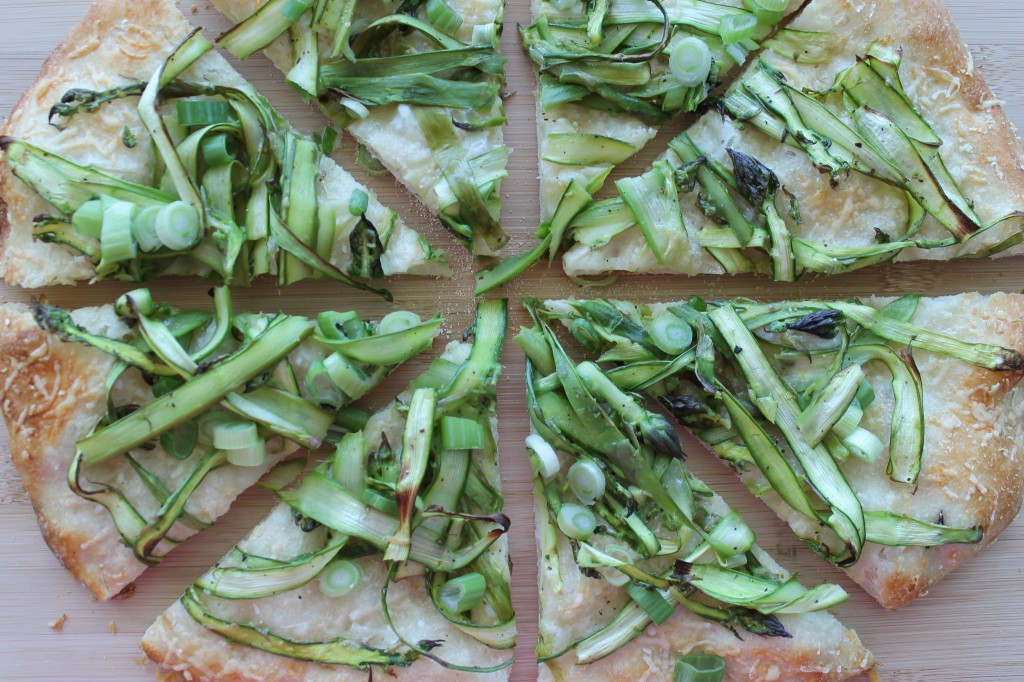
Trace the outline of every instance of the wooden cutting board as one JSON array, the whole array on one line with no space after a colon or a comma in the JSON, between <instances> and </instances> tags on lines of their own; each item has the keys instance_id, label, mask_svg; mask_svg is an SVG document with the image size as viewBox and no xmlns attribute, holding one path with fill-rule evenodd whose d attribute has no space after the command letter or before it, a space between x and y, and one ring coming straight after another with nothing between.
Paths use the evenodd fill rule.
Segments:
<instances>
[{"instance_id":1,"label":"wooden cutting board","mask_svg":"<svg viewBox=\"0 0 1024 682\"><path fill-rule=\"evenodd\" d=\"M9 462L5 434L0 439L0 680L154 680L156 672L138 650L138 639L153 619L271 508L274 499L263 490L244 495L216 527L180 547L158 568L143 575L131 599L99 604L61 569L41 539L30 506ZM939 584L928 597L895 614L883 610L840 572L811 555L698 444L687 441L691 467L746 515L764 547L811 584L824 579L840 583L852 596L835 613L856 630L881 663L879 679L901 681L1024 680L1024 519L1009 527L994 546ZM623 278L597 295L664 300L695 294L707 297L742 295L781 298L789 296L841 297L876 294L1018 291L1024 287L1024 259L885 267L834 278L811 277L789 286L752 278ZM513 590L519 616L520 640L512 679L523 682L537 678L532 652L536 630L536 577L530 478L522 444L528 428L523 397L522 361L515 348L508 349L500 393L502 471L507 511L512 518L511 547L515 563ZM503 224L514 235L512 252L526 249L538 220L532 70L517 45L516 23L529 23L528 1L508 0L504 50L509 59L508 144L515 150L504 186ZM1014 122L1024 126L1024 43L1024 6L1017 0L947 0L976 61ZM7 116L20 93L33 81L44 59L87 10L89 0L0 0L0 114ZM439 309L448 319L444 331L450 338L459 335L471 318L472 263L435 222L387 177L368 182L411 223L422 226L434 244L446 244L457 274L453 281L407 279L388 283L400 305L426 314ZM349 308L380 315L396 307L329 283L309 282L281 290L266 282L235 294L238 306L253 310L279 308L296 313ZM300 103L265 59L256 55L239 68L299 129L320 130L325 122L318 112ZM28 291L0 285L0 300L28 301L38 295L67 308L108 303L129 287L109 282L98 285ZM539 266L507 287L516 328L524 320L516 302L522 296L559 297L588 293L566 280L559 270ZM155 282L154 294L183 306L205 303L207 284L189 281ZM215 37L226 23L204 3L184 0L188 16ZM347 135L338 160L360 178L352 141ZM660 136L634 164L638 169L656 154L677 128ZM65 614L67 620L59 632L49 625ZM411 369L389 385L399 386Z\"/></svg>"}]
</instances>

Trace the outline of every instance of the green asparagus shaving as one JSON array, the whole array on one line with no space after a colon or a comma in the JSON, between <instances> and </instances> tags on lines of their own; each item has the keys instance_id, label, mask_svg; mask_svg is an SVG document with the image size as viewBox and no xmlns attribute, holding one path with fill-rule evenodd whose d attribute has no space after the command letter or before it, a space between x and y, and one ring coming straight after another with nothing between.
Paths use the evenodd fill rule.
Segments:
<instances>
[{"instance_id":1,"label":"green asparagus shaving","mask_svg":"<svg viewBox=\"0 0 1024 682\"><path fill-rule=\"evenodd\" d=\"M680 561L676 566L675 574L707 595L726 603L741 604L766 614L783 613L800 613L829 608L845 601L850 596L838 585L823 584L809 591L792 578L780 584L772 581L709 564L688 564Z\"/></svg>"},{"instance_id":2,"label":"green asparagus shaving","mask_svg":"<svg viewBox=\"0 0 1024 682\"><path fill-rule=\"evenodd\" d=\"M437 396L435 389L424 388L415 390L410 403L403 439L400 473L396 488L396 500L399 510L399 525L397 531L390 538L384 556L385 561L405 561L409 556L409 548L411 544L412 524L415 503L429 460Z\"/></svg>"},{"instance_id":3,"label":"green asparagus shaving","mask_svg":"<svg viewBox=\"0 0 1024 682\"><path fill-rule=\"evenodd\" d=\"M778 54L790 58L798 63L816 65L826 61L835 36L829 32L806 31L787 27L765 42L764 47L769 48Z\"/></svg>"},{"instance_id":4,"label":"green asparagus shaving","mask_svg":"<svg viewBox=\"0 0 1024 682\"><path fill-rule=\"evenodd\" d=\"M658 263L664 263L669 254L688 249L688 238L679 207L679 200L673 170L667 162L656 162L650 171L638 177L618 180L616 185L624 201L633 213L643 232L648 244Z\"/></svg>"},{"instance_id":5,"label":"green asparagus shaving","mask_svg":"<svg viewBox=\"0 0 1024 682\"><path fill-rule=\"evenodd\" d=\"M983 530L979 528L960 529L900 516L889 512L867 511L865 514L868 540L877 544L895 546L936 546L954 543L979 543L983 538Z\"/></svg>"},{"instance_id":6,"label":"green asparagus shaving","mask_svg":"<svg viewBox=\"0 0 1024 682\"><path fill-rule=\"evenodd\" d=\"M346 357L356 361L376 365L387 365L399 363L429 347L443 320L439 315L427 321L400 331L356 338L334 340L317 334L313 335L320 343Z\"/></svg>"},{"instance_id":7,"label":"green asparagus shaving","mask_svg":"<svg viewBox=\"0 0 1024 682\"><path fill-rule=\"evenodd\" d=\"M294 641L273 633L254 623L240 623L224 620L214 615L203 603L199 591L191 587L180 600L192 618L200 625L234 643L247 646L274 654L317 663L345 665L363 670L369 669L373 665L406 667L416 658L412 652L400 652L372 648L344 638L318 642Z\"/></svg>"},{"instance_id":8,"label":"green asparagus shaving","mask_svg":"<svg viewBox=\"0 0 1024 682\"><path fill-rule=\"evenodd\" d=\"M543 160L562 165L574 166L579 165L590 166L607 163L617 165L629 158L636 150L634 145L606 136L576 133L557 133L548 135L544 149Z\"/></svg>"},{"instance_id":9,"label":"green asparagus shaving","mask_svg":"<svg viewBox=\"0 0 1024 682\"><path fill-rule=\"evenodd\" d=\"M363 539L379 549L384 550L398 529L400 523L394 517L371 508L355 498L343 488L321 473L314 471L308 475L298 489L280 491L277 496L302 514L342 533ZM506 532L508 521L502 514L488 517L494 527L480 541L454 551L437 546L431 535L419 529L413 530L408 548L410 559L433 570L450 571L464 567L485 551L499 537Z\"/></svg>"},{"instance_id":10,"label":"green asparagus shaving","mask_svg":"<svg viewBox=\"0 0 1024 682\"><path fill-rule=\"evenodd\" d=\"M795 266L790 234L784 220L777 210L776 199L780 186L777 176L768 168L752 157L732 149L726 150L733 162L738 191L764 216L771 240L771 246L769 253L772 263L772 279L779 281L794 281L796 277Z\"/></svg>"},{"instance_id":11,"label":"green asparagus shaving","mask_svg":"<svg viewBox=\"0 0 1024 682\"><path fill-rule=\"evenodd\" d=\"M675 603L663 596L658 590L645 588L633 582L626 584L624 588L631 598L655 624L660 625L664 624L674 611Z\"/></svg>"},{"instance_id":12,"label":"green asparagus shaving","mask_svg":"<svg viewBox=\"0 0 1024 682\"><path fill-rule=\"evenodd\" d=\"M217 41L222 47L239 59L244 59L269 44L299 19L286 15L285 10L293 0L270 0L258 9L254 14L219 37Z\"/></svg>"}]
</instances>

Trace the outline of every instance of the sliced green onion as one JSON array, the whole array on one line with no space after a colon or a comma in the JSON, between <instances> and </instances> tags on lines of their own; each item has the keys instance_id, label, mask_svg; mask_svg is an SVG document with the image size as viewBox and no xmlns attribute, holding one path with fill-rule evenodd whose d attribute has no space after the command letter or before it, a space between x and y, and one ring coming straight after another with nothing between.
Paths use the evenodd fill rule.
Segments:
<instances>
[{"instance_id":1,"label":"sliced green onion","mask_svg":"<svg viewBox=\"0 0 1024 682\"><path fill-rule=\"evenodd\" d=\"M219 425L238 420L234 416L227 412L219 410L206 412L199 416L197 420L199 428L199 442L212 445L215 430Z\"/></svg>"},{"instance_id":2,"label":"sliced green onion","mask_svg":"<svg viewBox=\"0 0 1024 682\"><path fill-rule=\"evenodd\" d=\"M236 137L225 133L213 135L205 137L202 142L202 157L209 166L216 166L229 163L237 159L239 151L239 145Z\"/></svg>"},{"instance_id":3,"label":"sliced green onion","mask_svg":"<svg viewBox=\"0 0 1024 682\"><path fill-rule=\"evenodd\" d=\"M671 313L666 313L654 319L650 327L649 332L652 340L657 347L670 355L678 355L688 349L693 341L693 330L684 320Z\"/></svg>"},{"instance_id":4,"label":"sliced green onion","mask_svg":"<svg viewBox=\"0 0 1024 682\"><path fill-rule=\"evenodd\" d=\"M419 325L422 323L420 316L410 311L403 311L394 311L384 316L379 323L377 331L379 335L398 333Z\"/></svg>"},{"instance_id":5,"label":"sliced green onion","mask_svg":"<svg viewBox=\"0 0 1024 682\"><path fill-rule=\"evenodd\" d=\"M473 572L456 577L444 583L438 591L438 600L449 612L458 613L470 610L481 602L485 594L487 585L484 576L479 573Z\"/></svg>"},{"instance_id":6,"label":"sliced green onion","mask_svg":"<svg viewBox=\"0 0 1024 682\"><path fill-rule=\"evenodd\" d=\"M859 385L855 398L862 409L867 409L870 404L875 400L875 393L871 384L865 379Z\"/></svg>"},{"instance_id":7,"label":"sliced green onion","mask_svg":"<svg viewBox=\"0 0 1024 682\"><path fill-rule=\"evenodd\" d=\"M449 450L466 450L483 448L486 444L485 432L484 428L479 422L472 419L450 416L444 416L441 420L441 448Z\"/></svg>"},{"instance_id":8,"label":"sliced green onion","mask_svg":"<svg viewBox=\"0 0 1024 682\"><path fill-rule=\"evenodd\" d=\"M120 201L109 205L103 210L103 220L101 232L101 260L106 263L114 263L134 258L137 254L137 247L132 235L131 225L137 209L133 203Z\"/></svg>"},{"instance_id":9,"label":"sliced green onion","mask_svg":"<svg viewBox=\"0 0 1024 682\"><path fill-rule=\"evenodd\" d=\"M342 597L361 585L363 578L363 570L355 563L345 559L337 559L328 564L321 572L318 578L318 585L321 592L325 595L331 597Z\"/></svg>"},{"instance_id":10,"label":"sliced green onion","mask_svg":"<svg viewBox=\"0 0 1024 682\"><path fill-rule=\"evenodd\" d=\"M630 582L625 585L625 590L630 596L633 601L637 603L650 618L654 622L658 625L662 625L674 613L675 604L669 602L658 590L646 588L634 582Z\"/></svg>"},{"instance_id":11,"label":"sliced green onion","mask_svg":"<svg viewBox=\"0 0 1024 682\"><path fill-rule=\"evenodd\" d=\"M368 194L361 189L357 188L352 191L349 201L349 210L352 216L362 216L366 211L368 206L369 198Z\"/></svg>"},{"instance_id":12,"label":"sliced green onion","mask_svg":"<svg viewBox=\"0 0 1024 682\"><path fill-rule=\"evenodd\" d=\"M576 504L564 504L558 514L557 521L560 530L568 537L578 540L585 540L592 536L597 525L595 515L586 507Z\"/></svg>"},{"instance_id":13,"label":"sliced green onion","mask_svg":"<svg viewBox=\"0 0 1024 682\"><path fill-rule=\"evenodd\" d=\"M387 169L381 161L375 157L364 144L358 143L356 151L356 160L361 169L367 174L375 177L384 175L388 173ZM359 118L365 118L369 113L365 106L360 105L365 113ZM341 100L341 103L347 106L352 100L346 98Z\"/></svg>"},{"instance_id":14,"label":"sliced green onion","mask_svg":"<svg viewBox=\"0 0 1024 682\"><path fill-rule=\"evenodd\" d=\"M743 0L744 7L751 11L760 23L774 24L779 22L782 18L789 3L789 0Z\"/></svg>"},{"instance_id":15,"label":"sliced green onion","mask_svg":"<svg viewBox=\"0 0 1024 682\"><path fill-rule=\"evenodd\" d=\"M877 436L871 432L863 428L858 427L848 436L842 439L843 444L856 456L865 461L870 463L876 461L881 454L884 448L883 444Z\"/></svg>"},{"instance_id":16,"label":"sliced green onion","mask_svg":"<svg viewBox=\"0 0 1024 682\"><path fill-rule=\"evenodd\" d=\"M203 126L234 122L233 112L229 102L225 100L201 99L183 99L176 102L178 125L185 127Z\"/></svg>"},{"instance_id":17,"label":"sliced green onion","mask_svg":"<svg viewBox=\"0 0 1024 682\"><path fill-rule=\"evenodd\" d=\"M333 383L337 386L352 400L357 400L365 395L374 386L370 379L360 368L338 353L333 353L323 360L324 367Z\"/></svg>"},{"instance_id":18,"label":"sliced green onion","mask_svg":"<svg viewBox=\"0 0 1024 682\"><path fill-rule=\"evenodd\" d=\"M579 501L584 505L589 506L593 504L604 495L606 482L604 473L596 463L586 460L582 460L574 463L569 469L567 475L570 488Z\"/></svg>"},{"instance_id":19,"label":"sliced green onion","mask_svg":"<svg viewBox=\"0 0 1024 682\"><path fill-rule=\"evenodd\" d=\"M227 462L233 465L243 467L253 467L262 465L266 459L266 452L265 441L260 437L254 445L240 448L224 450Z\"/></svg>"},{"instance_id":20,"label":"sliced green onion","mask_svg":"<svg viewBox=\"0 0 1024 682\"><path fill-rule=\"evenodd\" d=\"M159 238L156 231L156 221L162 207L158 206L149 206L138 211L132 224L132 233L140 249L145 252L154 252L165 245Z\"/></svg>"},{"instance_id":21,"label":"sliced green onion","mask_svg":"<svg viewBox=\"0 0 1024 682\"><path fill-rule=\"evenodd\" d=\"M463 20L461 16L443 0L427 0L426 7L427 17L431 24L443 32L449 35L453 35L463 25Z\"/></svg>"},{"instance_id":22,"label":"sliced green onion","mask_svg":"<svg viewBox=\"0 0 1024 682\"><path fill-rule=\"evenodd\" d=\"M721 682L724 678L726 663L724 659L718 656L710 654L692 654L677 659L673 682Z\"/></svg>"},{"instance_id":23,"label":"sliced green onion","mask_svg":"<svg viewBox=\"0 0 1024 682\"><path fill-rule=\"evenodd\" d=\"M863 410L855 399L832 428L833 433L841 439L848 437L858 428L863 417Z\"/></svg>"},{"instance_id":24,"label":"sliced green onion","mask_svg":"<svg viewBox=\"0 0 1024 682\"><path fill-rule=\"evenodd\" d=\"M719 27L719 34L724 44L729 45L736 44L753 37L757 27L757 21L756 17L748 14L731 14L723 17Z\"/></svg>"},{"instance_id":25,"label":"sliced green onion","mask_svg":"<svg viewBox=\"0 0 1024 682\"><path fill-rule=\"evenodd\" d=\"M175 201L162 208L157 217L155 227L157 236L163 244L173 251L183 251L193 246L200 239L200 228L199 219L194 209L184 201Z\"/></svg>"},{"instance_id":26,"label":"sliced green onion","mask_svg":"<svg viewBox=\"0 0 1024 682\"><path fill-rule=\"evenodd\" d=\"M214 447L218 449L233 450L252 447L260 441L256 424L248 421L228 421L212 426L212 439Z\"/></svg>"},{"instance_id":27,"label":"sliced green onion","mask_svg":"<svg viewBox=\"0 0 1024 682\"><path fill-rule=\"evenodd\" d=\"M549 479L556 475L560 469L561 464L555 451L549 443L542 437L538 434L532 434L526 437L525 442L526 447L535 454L538 464L538 472L544 479Z\"/></svg>"},{"instance_id":28,"label":"sliced green onion","mask_svg":"<svg viewBox=\"0 0 1024 682\"><path fill-rule=\"evenodd\" d=\"M72 225L75 231L84 236L99 239L101 235L103 221L104 205L105 202L101 199L94 199L84 203L76 210L72 216Z\"/></svg>"},{"instance_id":29,"label":"sliced green onion","mask_svg":"<svg viewBox=\"0 0 1024 682\"><path fill-rule=\"evenodd\" d=\"M669 68L673 75L680 84L686 87L694 87L707 81L711 68L713 60L711 52L705 42L699 38L692 36L679 41L673 46L669 61Z\"/></svg>"}]
</instances>

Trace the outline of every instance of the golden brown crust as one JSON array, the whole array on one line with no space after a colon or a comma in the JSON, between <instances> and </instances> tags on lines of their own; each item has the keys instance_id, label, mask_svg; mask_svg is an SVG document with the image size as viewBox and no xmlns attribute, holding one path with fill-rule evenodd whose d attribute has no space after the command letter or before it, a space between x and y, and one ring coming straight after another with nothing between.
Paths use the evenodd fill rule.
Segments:
<instances>
[{"instance_id":1,"label":"golden brown crust","mask_svg":"<svg viewBox=\"0 0 1024 682\"><path fill-rule=\"evenodd\" d=\"M79 23L45 61L37 79L20 97L0 134L54 145L74 148L86 156L103 160L102 165L140 157L146 150L129 150L120 145L118 130L133 119L92 121L93 130L77 130L75 124L62 134L48 124L48 110L71 87L105 88L148 77L159 62L189 30L189 25L172 0L98 0ZM0 220L0 273L8 283L31 287L54 283L68 284L93 277L93 266L71 248L56 244L43 244L31 240L31 221L35 214L47 212L47 205L14 176L5 157L0 162L0 196L4 203Z\"/></svg>"},{"instance_id":2,"label":"golden brown crust","mask_svg":"<svg viewBox=\"0 0 1024 682\"><path fill-rule=\"evenodd\" d=\"M26 307L9 304L0 307L0 409L7 424L11 457L35 510L44 539L65 568L100 598L111 598L146 568L131 557L131 551L107 547L103 540L117 542L116 533L111 538L109 518L100 506L75 497L67 487L66 472L74 453L74 441L86 435L104 409L103 379L112 362L108 355L87 347L62 343L40 330Z\"/></svg>"}]
</instances>

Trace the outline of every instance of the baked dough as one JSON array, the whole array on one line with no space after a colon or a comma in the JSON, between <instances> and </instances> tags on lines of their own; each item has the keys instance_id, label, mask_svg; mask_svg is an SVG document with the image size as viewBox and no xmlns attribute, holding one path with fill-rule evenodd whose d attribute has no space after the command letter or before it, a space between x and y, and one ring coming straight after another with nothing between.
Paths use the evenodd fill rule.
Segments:
<instances>
[{"instance_id":1,"label":"baked dough","mask_svg":"<svg viewBox=\"0 0 1024 682\"><path fill-rule=\"evenodd\" d=\"M762 56L798 89L823 90L831 87L835 74L852 65L873 41L902 50L901 79L915 107L944 142L939 150L952 175L984 223L1024 207L1019 197L1024 196L1024 148L1001 106L988 87L940 0L901 2L886 0L813 0L789 26L795 29L831 33L818 64L801 64L768 50ZM798 198L802 225L785 216L790 233L835 246L863 246L875 243L875 228L894 236L900 234L907 221L907 205L902 191L858 173L839 178L837 188L830 187L828 174L819 173L803 151L777 142L748 125L742 131L730 120L712 111L687 130L703 152L732 168L725 148L733 148L755 157L775 172L784 186ZM592 249L577 243L566 251L562 265L570 276L622 271L632 272L723 273L722 268L706 250L685 251L684 257L658 264L637 226L615 236L607 245ZM1000 242L1013 231L1021 231L1021 220L1011 220L964 244L938 249L904 249L895 260L944 260L976 252ZM716 226L696 207L696 193L682 195L682 214L691 236L703 229ZM919 234L926 238L944 238L950 234L929 215ZM1020 244L997 255L1002 256L1023 253ZM673 152L661 156L679 163Z\"/></svg>"},{"instance_id":2,"label":"baked dough","mask_svg":"<svg viewBox=\"0 0 1024 682\"><path fill-rule=\"evenodd\" d=\"M876 394L875 400L865 411L861 426L875 434L884 443L883 455L870 465L852 456L839 466L866 510L880 510L959 528L981 527L985 535L979 544L951 544L934 547L890 547L867 543L858 562L844 570L886 608L896 609L927 593L931 585L993 541L1018 513L1024 494L1024 438L1020 426L1024 418L1024 386L1021 371L994 372L917 348L913 356L921 375L924 391L925 437L921 471L916 488L891 481L886 470L893 400L890 377L872 362L862 367ZM1016 294L969 294L921 299L911 323L969 342L980 342L1024 350L1024 296ZM800 537L814 539L821 527L785 505L773 490L761 497ZM756 468L740 475L749 489L761 489L767 482ZM548 301L545 306L554 310L569 311L565 301ZM874 298L863 301L878 309L892 299ZM672 304L651 305L654 314Z\"/></svg>"},{"instance_id":3,"label":"baked dough","mask_svg":"<svg viewBox=\"0 0 1024 682\"><path fill-rule=\"evenodd\" d=\"M22 139L82 164L92 166L143 184L151 182L154 159L148 137L136 111L136 97L114 101L89 114L78 114L62 132L49 124L49 110L72 87L102 90L149 78L170 52L193 29L171 0L99 0L46 61L37 80L21 97L0 134ZM6 159L0 165L0 275L9 283L29 288L91 280L95 274L95 264L69 247L37 241L31 237L33 217L54 211L45 201L12 174ZM349 219L348 200L354 188L362 188L371 196L367 218L383 218L385 210L371 192L326 156L321 163L321 181L318 191L322 201L337 203L341 238L336 239L335 263L344 268L351 260L345 237L356 221ZM450 275L446 262L430 259L419 234L399 220L381 262L385 274L413 273ZM184 78L238 86L247 83L220 54L210 51L186 72ZM141 142L131 150L122 144L121 136L126 124Z\"/></svg>"},{"instance_id":4,"label":"baked dough","mask_svg":"<svg viewBox=\"0 0 1024 682\"><path fill-rule=\"evenodd\" d=\"M435 154L425 140L410 104L392 104L371 107L366 118L354 121L345 128L377 158L391 173L401 183L435 214L440 211L441 200L436 189L437 182L443 175ZM452 36L467 44L472 42L475 27L483 27L500 21L504 6L504 0L450 0L446 3L463 18L463 24ZM503 128L498 125L475 130L455 129L460 151L468 159L503 146ZM212 5L234 22L240 22L252 15L267 0L212 0ZM294 63L292 44L289 35L285 32L265 49L266 55L283 74L289 72ZM371 16L381 16L380 3L370 0L356 2L357 21L362 2ZM475 255L489 255L486 245L479 239L473 243ZM321 41L321 55L329 51L328 41Z\"/></svg>"},{"instance_id":5,"label":"baked dough","mask_svg":"<svg viewBox=\"0 0 1024 682\"><path fill-rule=\"evenodd\" d=\"M68 487L67 474L76 452L75 442L89 434L106 412L105 379L114 359L91 346L64 342L38 327L28 306L17 304L0 304L0 408L6 423L12 460L35 510L44 539L63 566L100 599L110 599L132 583L147 567L121 539L108 511L102 505L77 495ZM285 449L270 454L264 464L254 467L223 466L211 472L190 497L186 510L200 520L211 522L226 513L237 495L255 483L269 469L297 447L289 442ZM160 508L125 458L115 458L96 467L105 481L115 481L144 517L153 518ZM72 314L76 323L92 332L117 338L130 331L109 306L79 309ZM120 378L113 394L120 404L151 399L153 392L134 368ZM176 486L187 472L169 465L177 461L168 456L147 457L146 467L167 484ZM174 528L174 536L183 539L197 532L180 522ZM154 454L163 453L157 445Z\"/></svg>"},{"instance_id":6,"label":"baked dough","mask_svg":"<svg viewBox=\"0 0 1024 682\"><path fill-rule=\"evenodd\" d=\"M210 607L219 617L235 622L254 623L276 634L298 641L320 641L343 637L374 647L385 649L398 643L380 609L380 592L388 570L379 552L356 560L364 572L361 586L340 597L328 597L319 591L316 579L301 587L268 598L231 600L209 599ZM179 680L244 680L248 682L363 682L369 673L351 667L304 662L234 643L200 625L178 600L145 632L141 646L148 656ZM492 649L461 632L437 613L420 575L393 582L387 599L398 630L410 641L444 640L434 653L453 663L481 667L499 665L511 655L511 650ZM306 534L295 524L290 507L281 502L237 547L247 553L284 560L324 547L324 528ZM383 673L378 667L373 669L373 679L432 682L500 682L509 678L509 667L493 673L468 673L449 669L421 656L408 667L394 667ZM389 443L401 442L405 421L395 402L373 415L364 431L371 452L378 448L385 433ZM474 459L492 486L499 484L497 461ZM508 539L502 536L488 550L503 564L508 566ZM469 344L452 342L443 356L457 363L466 357ZM497 437L497 422L492 417L491 432Z\"/></svg>"}]
</instances>

